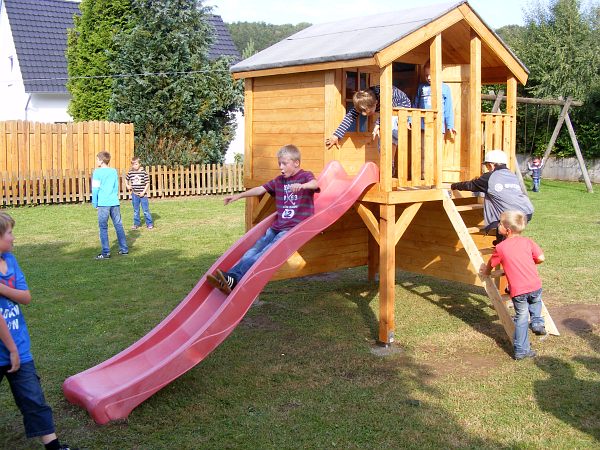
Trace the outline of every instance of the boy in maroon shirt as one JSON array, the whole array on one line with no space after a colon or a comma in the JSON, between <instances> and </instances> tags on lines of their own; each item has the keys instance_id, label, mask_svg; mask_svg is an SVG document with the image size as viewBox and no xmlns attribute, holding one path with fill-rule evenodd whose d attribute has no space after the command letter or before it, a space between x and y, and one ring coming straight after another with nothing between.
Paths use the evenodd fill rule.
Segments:
<instances>
[{"instance_id":1,"label":"boy in maroon shirt","mask_svg":"<svg viewBox=\"0 0 600 450\"><path fill-rule=\"evenodd\" d=\"M256 187L241 193L225 197L224 201L225 205L243 198L262 195L266 192L275 197L276 201L277 216L274 222L262 238L257 241L252 248L247 251L236 265L227 272L217 269L214 274L207 275L208 282L226 294L229 294L242 277L267 249L284 236L286 232L314 213L313 195L318 189L317 181L312 172L301 170L300 165L301 155L299 149L293 145L286 145L279 150L277 154L281 175L261 186Z\"/></svg>"},{"instance_id":2,"label":"boy in maroon shirt","mask_svg":"<svg viewBox=\"0 0 600 450\"><path fill-rule=\"evenodd\" d=\"M520 235L527 223L527 217L520 211L506 211L501 214L498 232L507 238L496 246L492 255L482 273L488 276L493 268L501 264L508 280L510 288L510 295L512 299L515 311L514 359L518 360L536 356L536 352L531 350L528 335L529 316L531 315L531 328L534 333L540 335L546 334L544 320L541 315L542 307L542 285L536 266L545 260L543 252L535 242Z\"/></svg>"}]
</instances>

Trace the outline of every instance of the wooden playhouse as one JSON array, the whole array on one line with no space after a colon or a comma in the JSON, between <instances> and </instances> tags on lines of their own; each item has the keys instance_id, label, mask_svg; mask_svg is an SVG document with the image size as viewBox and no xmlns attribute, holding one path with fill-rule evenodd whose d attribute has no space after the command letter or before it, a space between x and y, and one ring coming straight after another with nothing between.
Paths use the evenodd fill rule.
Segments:
<instances>
[{"instance_id":1,"label":"wooden playhouse","mask_svg":"<svg viewBox=\"0 0 600 450\"><path fill-rule=\"evenodd\" d=\"M245 81L245 141L244 182L247 189L260 185L279 174L275 154L282 145L293 143L302 150L302 167L318 174L330 160L339 160L349 174L355 174L365 161L372 161L380 167L380 181L365 192L360 201L335 224L301 248L276 274L277 280L366 265L371 279L379 272L379 343L388 344L394 341L395 268L485 287L508 334L512 339L513 322L492 279L480 280L477 274L483 255L490 254L492 238L479 232L483 220L481 199L469 193L454 192L452 200L448 194L449 183L481 175L483 153L489 149L502 149L510 155L511 166L515 167L515 148L517 83L525 84L528 74L527 69L501 40L482 20L466 1L461 1L312 26L233 66L234 77ZM337 127L351 104L354 91L380 84L381 142L372 141L373 118L361 119L340 143L340 148L325 149L324 141ZM412 99L422 75L422 65L430 59L433 110L393 109L391 101L392 84L399 87ZM505 113L482 113L482 84L504 84L507 98ZM451 86L456 136L441 133L441 81ZM274 201L267 195L261 199L248 199L246 206L246 226L251 228L274 210ZM399 127L396 177L392 176L392 151L391 118L398 115ZM412 124L424 122L424 132L414 132L406 126L409 116ZM424 168L421 164L422 138L424 142Z\"/></svg>"}]
</instances>

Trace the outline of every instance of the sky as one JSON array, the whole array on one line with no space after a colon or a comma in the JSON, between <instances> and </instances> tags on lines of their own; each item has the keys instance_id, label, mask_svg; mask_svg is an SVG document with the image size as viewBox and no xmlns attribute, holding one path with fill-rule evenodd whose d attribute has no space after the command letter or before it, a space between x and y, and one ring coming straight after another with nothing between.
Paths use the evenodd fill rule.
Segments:
<instances>
[{"instance_id":1,"label":"sky","mask_svg":"<svg viewBox=\"0 0 600 450\"><path fill-rule=\"evenodd\" d=\"M282 24L287 23L296 24L302 22L317 24L358 17L364 10L366 15L376 14L422 6L443 3L458 4L460 0L419 0L415 1L397 0L225 0L204 0L204 6L213 6L213 13L221 16L224 21L228 23L241 21L254 22L260 21L273 24ZM471 6L490 28L494 29L511 24L523 25L523 8L530 4L532 0L468 0Z\"/></svg>"}]
</instances>

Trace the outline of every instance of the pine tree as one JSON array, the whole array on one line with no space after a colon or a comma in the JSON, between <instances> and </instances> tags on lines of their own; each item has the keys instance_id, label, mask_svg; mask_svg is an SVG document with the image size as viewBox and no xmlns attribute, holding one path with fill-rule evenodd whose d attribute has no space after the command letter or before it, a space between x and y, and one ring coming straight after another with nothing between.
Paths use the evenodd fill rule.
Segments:
<instances>
[{"instance_id":1,"label":"pine tree","mask_svg":"<svg viewBox=\"0 0 600 450\"><path fill-rule=\"evenodd\" d=\"M92 120L107 120L110 106L109 102L112 90L111 72L109 64L115 53L114 35L119 32L130 27L131 9L130 0L83 0L79 7L82 15L74 18L74 28L68 31L67 56L69 79L66 85L72 96L68 110L75 121Z\"/></svg>"},{"instance_id":2,"label":"pine tree","mask_svg":"<svg viewBox=\"0 0 600 450\"><path fill-rule=\"evenodd\" d=\"M109 118L114 121L135 123L136 152L146 164L183 164L221 162L228 146L233 137L234 125L234 112L240 108L242 97L241 82L234 82L229 71L229 62L224 57L212 62L206 57L212 38L212 32L204 17L208 10L195 0L132 0L135 28L116 36L118 51L111 65L114 73L125 74L114 81Z\"/></svg>"}]
</instances>

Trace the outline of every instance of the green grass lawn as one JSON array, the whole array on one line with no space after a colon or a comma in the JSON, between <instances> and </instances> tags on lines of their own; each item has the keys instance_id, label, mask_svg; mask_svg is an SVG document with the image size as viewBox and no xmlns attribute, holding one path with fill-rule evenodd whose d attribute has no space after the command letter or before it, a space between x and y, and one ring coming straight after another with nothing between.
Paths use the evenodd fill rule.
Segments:
<instances>
[{"instance_id":1,"label":"green grass lawn","mask_svg":"<svg viewBox=\"0 0 600 450\"><path fill-rule=\"evenodd\" d=\"M85 411L66 402L60 387L65 378L99 363L141 338L180 302L214 261L243 233L244 202L223 207L220 197L151 201L156 230L127 231L131 255L118 258L116 246L109 261L92 260L99 251L95 210L89 205L23 207L7 210L15 219L16 253L33 294L32 304L24 308L32 338L33 351L49 404L53 406L59 437L76 446L91 449L205 449L438 448L575 449L600 447L600 331L575 326L557 337L531 339L540 357L518 363L512 360L509 343L493 309L480 289L407 273L398 273L396 292L396 345L382 356L376 347L378 302L377 285L367 281L365 267L307 278L269 283L237 329L206 360L135 409L127 421L98 427ZM546 261L540 268L549 313L578 305L596 312L595 323L600 322L600 270L598 266L600 227L600 194L587 194L583 184L543 181L541 192L531 195L537 211L527 233L545 249ZM0 388L0 447L10 449L41 448L37 441L25 440L20 417L5 380ZM132 214L129 203L121 204L128 230Z\"/></svg>"}]
</instances>

